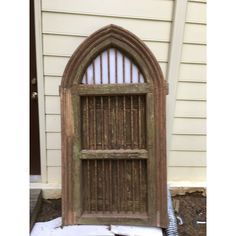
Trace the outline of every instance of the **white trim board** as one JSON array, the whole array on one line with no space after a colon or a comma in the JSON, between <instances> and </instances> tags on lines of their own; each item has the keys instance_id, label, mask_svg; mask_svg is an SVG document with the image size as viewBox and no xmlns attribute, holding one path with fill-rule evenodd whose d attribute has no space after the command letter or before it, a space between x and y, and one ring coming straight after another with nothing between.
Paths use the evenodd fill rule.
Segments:
<instances>
[{"instance_id":1,"label":"white trim board","mask_svg":"<svg viewBox=\"0 0 236 236\"><path fill-rule=\"evenodd\" d=\"M35 33L36 55L36 60L37 74L38 96L38 106L39 122L40 144L40 153L41 175L41 181L44 183L48 182L47 181L47 169L46 162L47 164L46 156L46 152L45 131L45 116L44 87L43 66L43 59L42 32L42 25L41 0L34 0L35 22Z\"/></svg>"},{"instance_id":2,"label":"white trim board","mask_svg":"<svg viewBox=\"0 0 236 236\"><path fill-rule=\"evenodd\" d=\"M30 175L30 183L40 183L41 181L41 175Z\"/></svg>"},{"instance_id":3,"label":"white trim board","mask_svg":"<svg viewBox=\"0 0 236 236\"><path fill-rule=\"evenodd\" d=\"M187 0L178 0L180 1L175 1L174 10L171 39L170 46L169 55L169 59L167 71L167 79L169 86L169 94L167 97L167 153L168 157L171 145L171 138L173 127L174 116L176 100L176 91L178 80L179 72L181 61L182 48L184 36L184 31L185 21L187 9Z\"/></svg>"}]
</instances>

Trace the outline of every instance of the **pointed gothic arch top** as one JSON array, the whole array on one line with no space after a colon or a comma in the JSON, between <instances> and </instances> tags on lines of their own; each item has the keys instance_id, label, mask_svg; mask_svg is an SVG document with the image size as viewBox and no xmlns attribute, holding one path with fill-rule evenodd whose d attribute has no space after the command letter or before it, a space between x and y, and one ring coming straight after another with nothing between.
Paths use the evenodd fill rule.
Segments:
<instances>
[{"instance_id":1,"label":"pointed gothic arch top","mask_svg":"<svg viewBox=\"0 0 236 236\"><path fill-rule=\"evenodd\" d=\"M111 149L96 149L96 129L103 135L106 140L103 132L104 124L109 125L105 130L109 130L113 132L109 127L118 127L118 125L111 125L114 120L119 120L118 116L122 113L123 124L129 123L131 132L124 124L123 131L124 137L130 133L131 139L138 136L134 134L133 130L140 130L138 135L142 134L142 130L145 130L145 149L133 149L135 154L131 153L132 158L145 159L143 167L147 177L146 182L150 181L146 188L145 193L149 195L143 201L147 206L145 214L134 214L128 217L118 214L120 222L127 224L156 226L165 228L168 226L167 203L167 190L166 186L167 182L166 167L166 138L165 117L166 111L165 96L167 93L167 87L160 67L155 57L145 44L132 33L120 27L113 25L108 25L89 36L75 51L68 62L63 75L60 92L61 100L62 144L62 216L64 225L75 224L99 223L106 224L113 224L117 222L114 216L118 211L113 211L113 217L102 215L87 215L86 210L84 211L82 188L82 180L81 176L83 172L82 160L86 160L86 151L91 151L92 159L99 159L99 157L94 158L94 151L101 151L105 152L106 156L114 154L116 158L121 154L123 159L125 150L125 156L130 154L130 149L120 149L116 147ZM84 80L86 73L89 69L90 64L108 50L113 50L113 49L120 52L134 64L142 75L142 79L138 80L139 84L132 83L119 85L115 84L101 85L102 83L95 84L94 67L93 70L92 83L90 83L88 78ZM90 132L93 145L91 150L86 148L92 145L81 146L83 137L90 137ZM102 118L103 114L107 114L109 122L105 122ZM82 134L81 127L85 127L85 122L88 129ZM97 110L102 111L99 119L96 119L97 114ZM142 119L134 118L143 115L144 125L142 125ZM104 194L103 202L104 206L106 202L106 197ZM91 202L97 203L97 192L95 200ZM113 110L113 121L110 114ZM97 129L97 124L99 124L102 128ZM135 204L135 199L133 199L133 207ZM86 123L85 117L81 114L86 114ZM98 164L94 164L95 170ZM127 139L123 138L124 144ZM110 107L115 108L111 111ZM126 119L129 115L130 120ZM87 179L90 179L90 173ZM140 194L140 203L142 198ZM93 127L93 131L89 127Z\"/></svg>"},{"instance_id":2,"label":"pointed gothic arch top","mask_svg":"<svg viewBox=\"0 0 236 236\"><path fill-rule=\"evenodd\" d=\"M112 47L116 48L124 53L135 62L142 72L146 80L146 82L151 84L155 87L161 90L163 89L166 90L166 84L160 67L155 57L148 47L136 36L132 33L118 26L112 24L107 26L100 29L87 38L75 51L68 62L63 75L61 85L62 88L70 88L74 85L79 84L82 80L83 75L86 69L93 59L100 53L106 49Z\"/></svg>"}]
</instances>

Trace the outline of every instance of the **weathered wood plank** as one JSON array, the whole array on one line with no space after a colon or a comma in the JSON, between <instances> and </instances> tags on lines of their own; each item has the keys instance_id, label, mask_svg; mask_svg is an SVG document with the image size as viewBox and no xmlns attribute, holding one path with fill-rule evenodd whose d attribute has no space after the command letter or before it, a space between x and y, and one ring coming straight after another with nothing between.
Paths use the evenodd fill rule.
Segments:
<instances>
[{"instance_id":1,"label":"weathered wood plank","mask_svg":"<svg viewBox=\"0 0 236 236\"><path fill-rule=\"evenodd\" d=\"M80 158L83 159L147 159L148 157L148 153L146 150L136 149L119 149L115 150L113 149L111 150L83 150L82 149Z\"/></svg>"},{"instance_id":2,"label":"weathered wood plank","mask_svg":"<svg viewBox=\"0 0 236 236\"><path fill-rule=\"evenodd\" d=\"M151 91L151 87L147 84L136 84L132 83L134 84L113 84L93 85L77 85L73 86L72 91L73 94L78 95L108 95L113 94L111 95L122 94L144 94Z\"/></svg>"}]
</instances>

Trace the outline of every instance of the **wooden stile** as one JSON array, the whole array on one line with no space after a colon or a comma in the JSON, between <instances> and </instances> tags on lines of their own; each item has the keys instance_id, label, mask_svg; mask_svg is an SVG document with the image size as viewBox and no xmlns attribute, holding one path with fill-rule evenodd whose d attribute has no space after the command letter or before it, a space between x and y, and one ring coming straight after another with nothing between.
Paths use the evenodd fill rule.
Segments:
<instances>
[{"instance_id":1,"label":"wooden stile","mask_svg":"<svg viewBox=\"0 0 236 236\"><path fill-rule=\"evenodd\" d=\"M63 224L119 224L157 226L165 228L168 224L167 216L166 191L165 120L165 106L166 84L159 66L155 58L147 47L134 35L118 26L110 25L96 32L83 42L70 59L64 73L60 89L62 114L62 186Z\"/></svg>"}]
</instances>

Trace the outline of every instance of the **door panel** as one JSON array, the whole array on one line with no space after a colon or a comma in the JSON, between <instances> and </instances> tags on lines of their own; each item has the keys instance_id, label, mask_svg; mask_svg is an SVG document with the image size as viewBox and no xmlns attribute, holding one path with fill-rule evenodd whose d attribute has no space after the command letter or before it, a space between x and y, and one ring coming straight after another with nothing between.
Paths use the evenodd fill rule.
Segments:
<instances>
[{"instance_id":1,"label":"door panel","mask_svg":"<svg viewBox=\"0 0 236 236\"><path fill-rule=\"evenodd\" d=\"M108 159L104 159L98 160L96 159L82 160L83 179L83 183L82 187L84 191L83 196L83 209L84 213L95 214L93 213L120 214L143 214L147 213L147 171L146 160Z\"/></svg>"},{"instance_id":2,"label":"door panel","mask_svg":"<svg viewBox=\"0 0 236 236\"><path fill-rule=\"evenodd\" d=\"M122 95L118 96L81 96L81 107L82 139L82 149L94 149L92 150L101 149L144 149L146 146L146 136L145 99L145 95Z\"/></svg>"},{"instance_id":3,"label":"door panel","mask_svg":"<svg viewBox=\"0 0 236 236\"><path fill-rule=\"evenodd\" d=\"M146 149L146 123L145 112L146 108L145 101L145 95L121 95L117 96L81 96L81 115L82 139L82 148L80 156L82 160L82 173L83 205L83 213L88 214L100 213L125 215L140 214L147 214L147 167L148 153Z\"/></svg>"}]
</instances>

